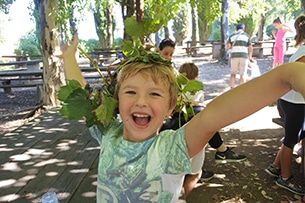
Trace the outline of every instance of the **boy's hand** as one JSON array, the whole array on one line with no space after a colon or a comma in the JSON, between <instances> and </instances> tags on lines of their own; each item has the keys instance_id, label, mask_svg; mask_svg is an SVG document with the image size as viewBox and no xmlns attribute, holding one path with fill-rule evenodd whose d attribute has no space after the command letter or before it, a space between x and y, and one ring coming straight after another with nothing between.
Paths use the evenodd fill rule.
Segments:
<instances>
[{"instance_id":1,"label":"boy's hand","mask_svg":"<svg viewBox=\"0 0 305 203\"><path fill-rule=\"evenodd\" d=\"M69 43L71 44L66 43L63 45L62 46L59 52L57 54L55 51L55 55L60 58L64 58L68 56L74 56L77 51L78 42L78 38L77 35L74 35L73 40Z\"/></svg>"}]
</instances>

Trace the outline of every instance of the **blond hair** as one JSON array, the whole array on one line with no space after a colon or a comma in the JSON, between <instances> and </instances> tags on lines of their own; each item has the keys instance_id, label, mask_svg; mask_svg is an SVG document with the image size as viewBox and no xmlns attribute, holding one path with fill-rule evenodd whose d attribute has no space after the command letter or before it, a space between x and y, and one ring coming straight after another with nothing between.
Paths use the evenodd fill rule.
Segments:
<instances>
[{"instance_id":1,"label":"blond hair","mask_svg":"<svg viewBox=\"0 0 305 203\"><path fill-rule=\"evenodd\" d=\"M153 63L133 62L124 66L120 71L118 75L116 89L115 93L115 97L118 98L118 93L123 82L128 78L140 73L141 74L148 78L151 78L158 86L158 84L162 84L166 87L168 88L170 98L170 102L169 104L170 108L175 106L177 102L177 98L178 90L176 78L177 78L174 71L174 68L165 65Z\"/></svg>"}]
</instances>

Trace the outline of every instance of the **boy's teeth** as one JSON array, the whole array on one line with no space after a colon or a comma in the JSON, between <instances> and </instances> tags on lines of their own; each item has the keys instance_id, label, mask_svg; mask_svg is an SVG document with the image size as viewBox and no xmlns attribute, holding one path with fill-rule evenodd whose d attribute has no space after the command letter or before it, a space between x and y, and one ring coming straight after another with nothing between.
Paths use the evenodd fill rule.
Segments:
<instances>
[{"instance_id":1,"label":"boy's teeth","mask_svg":"<svg viewBox=\"0 0 305 203\"><path fill-rule=\"evenodd\" d=\"M139 117L148 117L148 115L136 114L134 114L134 116Z\"/></svg>"}]
</instances>

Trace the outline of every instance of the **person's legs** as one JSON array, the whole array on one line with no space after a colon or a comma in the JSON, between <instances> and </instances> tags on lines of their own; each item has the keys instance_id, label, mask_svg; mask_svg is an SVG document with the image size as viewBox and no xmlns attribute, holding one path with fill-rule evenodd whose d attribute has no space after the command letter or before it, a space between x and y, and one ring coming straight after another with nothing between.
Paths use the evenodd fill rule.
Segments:
<instances>
[{"instance_id":1,"label":"person's legs","mask_svg":"<svg viewBox=\"0 0 305 203\"><path fill-rule=\"evenodd\" d=\"M282 178L289 178L291 175L291 165L292 161L293 149L288 147L283 144L281 148L280 158L280 162L281 174Z\"/></svg>"},{"instance_id":2,"label":"person's legs","mask_svg":"<svg viewBox=\"0 0 305 203\"><path fill-rule=\"evenodd\" d=\"M239 84L244 84L242 83L246 82L246 71L248 67L248 59L242 58L240 58L239 61L239 71L240 77Z\"/></svg>"},{"instance_id":3,"label":"person's legs","mask_svg":"<svg viewBox=\"0 0 305 203\"><path fill-rule=\"evenodd\" d=\"M246 156L244 155L240 155L231 150L232 149L228 147L224 144L219 132L216 132L212 138L210 139L209 144L211 147L217 150L215 157L216 162L235 162L242 161L246 159Z\"/></svg>"},{"instance_id":4,"label":"person's legs","mask_svg":"<svg viewBox=\"0 0 305 203\"><path fill-rule=\"evenodd\" d=\"M278 102L283 112L285 120L285 135L282 146L277 155L273 164L274 168L270 166L265 170L271 175L276 176L280 169L280 173L278 178L276 182L277 185L290 191L297 194L301 195L305 194L305 190L291 175L291 164L293 149L294 145L304 136L302 132L305 129L303 129L305 118L305 104L296 104L288 102L284 100L280 99Z\"/></svg>"},{"instance_id":5,"label":"person's legs","mask_svg":"<svg viewBox=\"0 0 305 203\"><path fill-rule=\"evenodd\" d=\"M238 58L231 58L231 68L230 83L230 88L234 88L235 86L236 76L238 69L238 65L239 67L238 62L239 64Z\"/></svg>"},{"instance_id":6,"label":"person's legs","mask_svg":"<svg viewBox=\"0 0 305 203\"><path fill-rule=\"evenodd\" d=\"M188 196L195 186L196 184L200 179L202 172L203 171L200 171L196 174L187 174L185 177L184 184L183 182L184 193L186 197Z\"/></svg>"},{"instance_id":7,"label":"person's legs","mask_svg":"<svg viewBox=\"0 0 305 203\"><path fill-rule=\"evenodd\" d=\"M284 63L284 58L286 47L279 47L278 50L278 65L280 65Z\"/></svg>"},{"instance_id":8,"label":"person's legs","mask_svg":"<svg viewBox=\"0 0 305 203\"><path fill-rule=\"evenodd\" d=\"M278 67L278 50L276 46L273 48L273 53L274 57L273 62L273 67L274 69L277 65Z\"/></svg>"},{"instance_id":9,"label":"person's legs","mask_svg":"<svg viewBox=\"0 0 305 203\"><path fill-rule=\"evenodd\" d=\"M236 79L236 74L231 74L230 79L230 87L231 89L234 88Z\"/></svg>"}]
</instances>

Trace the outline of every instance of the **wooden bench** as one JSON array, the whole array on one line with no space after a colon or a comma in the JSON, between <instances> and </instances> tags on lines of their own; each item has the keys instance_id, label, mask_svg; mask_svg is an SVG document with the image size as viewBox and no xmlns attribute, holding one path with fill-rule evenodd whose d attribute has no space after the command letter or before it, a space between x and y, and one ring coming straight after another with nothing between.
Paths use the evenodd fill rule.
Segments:
<instances>
[{"instance_id":1,"label":"wooden bench","mask_svg":"<svg viewBox=\"0 0 305 203\"><path fill-rule=\"evenodd\" d=\"M43 81L43 71L41 70L14 70L12 71L0 71L0 88L3 88L5 93L10 93L12 92L12 88L21 88L32 87L36 87L36 104L40 104L42 102L43 88L42 89Z\"/></svg>"},{"instance_id":2,"label":"wooden bench","mask_svg":"<svg viewBox=\"0 0 305 203\"><path fill-rule=\"evenodd\" d=\"M42 94L43 76L43 70L30 70L22 69L22 70L0 71L0 88L3 88L5 93L10 93L12 92L12 88L17 88L36 87L37 89L37 94L38 96ZM98 73L95 68L91 67L81 67L81 70L85 79L86 79L88 83L93 83L98 82L102 79ZM100 71L105 75L103 76L107 76L108 67L104 66L100 66ZM110 70L115 70L116 68L117 67L112 67L114 68Z\"/></svg>"},{"instance_id":3,"label":"wooden bench","mask_svg":"<svg viewBox=\"0 0 305 203\"><path fill-rule=\"evenodd\" d=\"M185 42L187 46L184 48L182 49L185 49L188 57L193 56L193 57L197 56L198 52L197 53L198 49L207 49L210 51L213 56L213 58L216 58L220 55L214 53L219 53L221 46L221 42L216 40L206 40L204 41L189 41Z\"/></svg>"},{"instance_id":4,"label":"wooden bench","mask_svg":"<svg viewBox=\"0 0 305 203\"><path fill-rule=\"evenodd\" d=\"M117 56L118 50L114 50L109 48L95 48L94 51L89 53L90 57L98 63L98 65L103 65L108 61L116 58ZM92 67L92 64L91 65Z\"/></svg>"},{"instance_id":5,"label":"wooden bench","mask_svg":"<svg viewBox=\"0 0 305 203\"><path fill-rule=\"evenodd\" d=\"M275 42L275 40L269 40L267 41L263 41L253 42L252 47L253 45L253 57L263 58L266 53L269 53L266 55L273 55L273 51ZM290 44L290 40L288 38L286 41L286 52L288 49ZM270 52L265 52L264 54L264 50L267 50L265 49L270 49Z\"/></svg>"},{"instance_id":6,"label":"wooden bench","mask_svg":"<svg viewBox=\"0 0 305 203\"><path fill-rule=\"evenodd\" d=\"M35 87L43 84L43 74L42 70L16 70L12 71L0 71L0 88L3 88L5 93L11 93L11 88L26 87Z\"/></svg>"},{"instance_id":7,"label":"wooden bench","mask_svg":"<svg viewBox=\"0 0 305 203\"><path fill-rule=\"evenodd\" d=\"M10 66L14 65L16 69L17 68L23 68L29 70L37 70L41 69L42 65L42 59L35 59L37 60L32 60L18 61L2 62L1 61L0 66Z\"/></svg>"}]
</instances>

